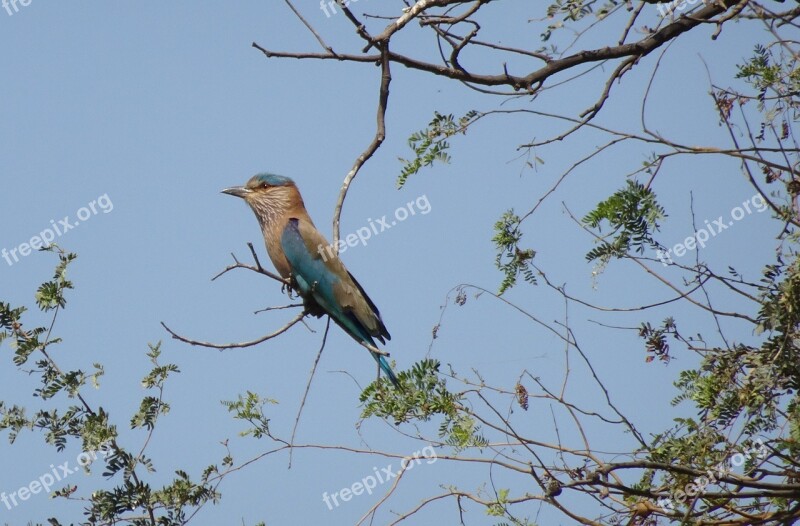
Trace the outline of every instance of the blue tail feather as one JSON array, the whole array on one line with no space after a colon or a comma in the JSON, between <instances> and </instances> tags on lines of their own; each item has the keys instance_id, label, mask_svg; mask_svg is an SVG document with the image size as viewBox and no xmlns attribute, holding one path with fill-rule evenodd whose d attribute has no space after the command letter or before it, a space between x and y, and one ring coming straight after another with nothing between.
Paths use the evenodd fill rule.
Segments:
<instances>
[{"instance_id":1,"label":"blue tail feather","mask_svg":"<svg viewBox=\"0 0 800 526\"><path fill-rule=\"evenodd\" d=\"M395 387L399 387L400 385L398 380L395 374L392 370L387 361L383 356L373 353L371 353L379 365L381 369L386 375Z\"/></svg>"}]
</instances>

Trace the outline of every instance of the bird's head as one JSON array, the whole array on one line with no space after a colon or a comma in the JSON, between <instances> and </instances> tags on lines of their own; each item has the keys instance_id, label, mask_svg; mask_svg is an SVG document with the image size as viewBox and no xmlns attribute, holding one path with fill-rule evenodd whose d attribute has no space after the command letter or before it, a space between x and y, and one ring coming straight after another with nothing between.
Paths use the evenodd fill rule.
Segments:
<instances>
[{"instance_id":1,"label":"bird's head","mask_svg":"<svg viewBox=\"0 0 800 526\"><path fill-rule=\"evenodd\" d=\"M242 198L253 210L261 222L265 222L286 210L298 205L302 207L303 203L294 181L287 177L269 173L262 173L254 176L243 186L232 187L222 190L223 193Z\"/></svg>"}]
</instances>

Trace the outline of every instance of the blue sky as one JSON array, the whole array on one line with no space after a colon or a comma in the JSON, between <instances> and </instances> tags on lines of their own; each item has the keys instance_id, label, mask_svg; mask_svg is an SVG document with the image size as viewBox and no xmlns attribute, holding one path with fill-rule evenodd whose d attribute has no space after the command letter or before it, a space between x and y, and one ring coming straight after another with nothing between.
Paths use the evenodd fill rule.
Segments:
<instances>
[{"instance_id":1,"label":"blue sky","mask_svg":"<svg viewBox=\"0 0 800 526\"><path fill-rule=\"evenodd\" d=\"M159 470L153 481L167 481L176 468L196 474L226 454L220 442L227 440L237 463L270 449L270 443L236 436L242 428L219 402L250 390L280 401L269 409L274 432L288 438L325 323L313 318L280 338L252 348L219 352L170 340L160 321L188 337L222 343L254 339L279 327L294 315L286 311L252 314L257 309L287 303L274 282L243 270L209 281L231 261L231 252L248 261L247 242L254 242L263 263L268 263L255 218L243 203L219 192L265 170L294 178L317 225L329 239L331 218L342 179L373 136L379 69L365 65L266 59L250 42L273 49L317 51L315 41L282 2L52 3L34 0L11 15L0 9L0 68L4 76L0 93L0 249L15 249L61 218L87 217L56 241L79 256L69 273L76 286L55 328L63 342L54 355L62 367L90 369L94 361L105 365L101 390L87 390L87 401L112 413L124 444L136 450L145 437L127 427L144 393L139 380L148 370L147 343L163 341L163 358L182 370L166 386L172 412L160 421L148 452ZM538 117L491 117L453 142L452 163L421 172L397 191L398 157L408 157L407 136L426 125L435 111L454 114L499 108L500 102L456 84L394 66L385 144L363 169L349 193L342 218L343 235L424 197L430 213L414 215L342 255L343 259L380 308L393 339L388 347L400 370L425 357L448 290L464 282L496 290L502 277L494 267L492 225L508 207L526 212L572 163L605 141L591 132L536 152L546 163L527 170L516 146L562 132L564 124ZM580 217L619 187L650 153L641 147L622 146L579 168L526 224L525 242L537 251L536 262L554 282L598 305L631 306L670 298L670 292L627 264L612 265L597 278L583 258L593 241L569 219L564 206ZM222 485L223 501L200 511L195 523L355 523L380 497L364 495L330 511L320 497L361 479L389 461L334 451L298 450L289 471L285 453L269 456L230 476ZM559 385L564 370L563 345L549 333L501 302L471 293L465 307L449 306L430 355L466 374L476 367L489 382L511 389L523 368ZM684 142L728 146L708 96L708 76L725 85L763 33L745 24L727 27L713 44L707 27L676 43L660 66L647 110L649 125ZM629 327L675 315L690 332L707 331L711 320L681 306L646 313L604 315L573 307L568 319L620 405L648 434L670 426L671 380L695 358L682 355L671 365L645 364L643 346L634 332L607 329L593 322ZM342 445L412 455L427 443L403 437L392 425L373 419L358 426L360 389L375 376L374 362L336 327L330 335L299 426L297 442ZM736 163L709 158L676 159L654 185L669 213L660 240L671 247L693 232L688 202L692 191L699 221L725 215L753 195ZM753 213L710 242L701 256L720 267L731 263L754 279L775 239L766 214ZM485 469L440 461L411 470L375 523L384 523L447 484L475 490L489 478ZM2 439L0 491L12 491L80 453L77 443L58 454L36 434L26 432L11 446ZM33 308L33 291L50 276L55 257L35 251L10 265L0 258L0 300ZM619 129L639 125L639 96L655 64L655 54L636 67L613 92L599 122ZM517 99L509 107L571 113L592 103L609 68L533 100ZM531 19L526 1L487 7L485 38L502 35L505 43L527 42L547 24ZM13 509L0 506L0 523L23 524L56 515L64 521L81 519L80 507L37 495ZM565 318L563 300L544 287L520 284L505 297L547 323ZM36 376L14 370L9 345L2 345L0 399L35 409ZM297 3L308 19L336 48L355 52L362 47L342 14L327 17L315 2ZM554 438L553 416L541 408L526 415L525 430L545 442ZM395 49L435 58L431 39L405 37ZM599 395L589 382L575 381L569 388L574 399L590 403ZM453 518L454 505L442 503L410 523ZM597 427L597 443L624 451L626 438ZM88 491L99 481L76 472L68 481ZM529 481L507 477L514 491L535 491ZM727 329L738 339L751 337L748 327L730 323ZM494 69L497 63L479 55L469 65ZM472 524L495 523L474 507ZM375 8L379 0L361 0L355 12ZM585 42L597 45L610 37L601 30ZM47 322L31 310L28 327ZM80 212L95 200L96 215ZM524 71L533 65L519 61L510 65ZM435 436L435 425L420 429Z\"/></svg>"}]
</instances>

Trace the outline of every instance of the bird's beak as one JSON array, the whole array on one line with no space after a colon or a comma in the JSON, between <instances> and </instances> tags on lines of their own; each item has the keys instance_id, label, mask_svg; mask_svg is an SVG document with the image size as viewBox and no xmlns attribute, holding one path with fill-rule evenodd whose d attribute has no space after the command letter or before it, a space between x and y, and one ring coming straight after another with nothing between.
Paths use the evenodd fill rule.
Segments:
<instances>
[{"instance_id":1,"label":"bird's beak","mask_svg":"<svg viewBox=\"0 0 800 526\"><path fill-rule=\"evenodd\" d=\"M244 198L253 191L245 187L231 187L222 190L222 193L232 195L237 197Z\"/></svg>"}]
</instances>

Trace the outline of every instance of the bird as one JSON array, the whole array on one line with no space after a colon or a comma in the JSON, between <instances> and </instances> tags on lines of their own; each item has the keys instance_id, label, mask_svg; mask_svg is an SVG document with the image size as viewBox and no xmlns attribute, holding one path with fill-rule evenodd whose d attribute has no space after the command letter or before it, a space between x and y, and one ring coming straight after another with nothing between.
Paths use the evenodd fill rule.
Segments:
<instances>
[{"instance_id":1,"label":"bird","mask_svg":"<svg viewBox=\"0 0 800 526\"><path fill-rule=\"evenodd\" d=\"M259 173L250 178L245 185L225 188L222 193L242 198L254 212L262 231L268 255L279 275L288 280L303 300L305 311L317 317L327 315L358 343L367 348L382 370L395 387L401 385L385 357L389 354L377 348L375 340L385 344L391 337L381 317L379 310L315 226L305 207L302 197L294 181L288 177L270 173Z\"/></svg>"}]
</instances>

